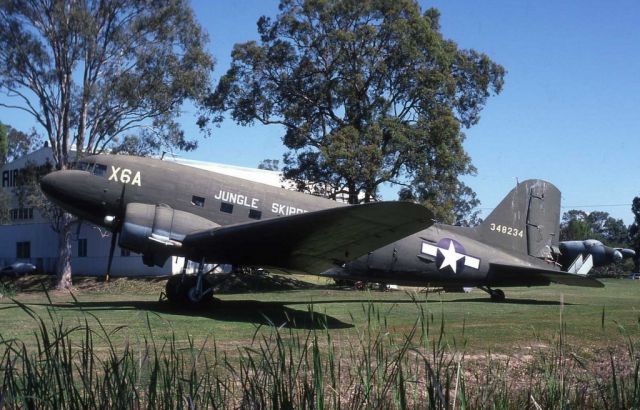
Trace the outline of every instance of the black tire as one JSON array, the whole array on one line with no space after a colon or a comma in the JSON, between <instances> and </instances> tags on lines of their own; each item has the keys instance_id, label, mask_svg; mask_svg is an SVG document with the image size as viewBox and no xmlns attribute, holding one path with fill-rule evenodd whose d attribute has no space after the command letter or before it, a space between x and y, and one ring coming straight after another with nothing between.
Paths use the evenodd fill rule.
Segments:
<instances>
[{"instance_id":1,"label":"black tire","mask_svg":"<svg viewBox=\"0 0 640 410\"><path fill-rule=\"evenodd\" d=\"M198 299L194 299L193 296L194 291L197 285L197 276L188 276L186 281L183 282L184 286L183 290L184 300L187 306L193 308L199 308L210 305L214 299L213 297L213 293L211 290L211 285L207 279L203 276L202 291L202 296Z\"/></svg>"},{"instance_id":2,"label":"black tire","mask_svg":"<svg viewBox=\"0 0 640 410\"><path fill-rule=\"evenodd\" d=\"M354 282L349 280L343 279L334 279L335 284L338 286L350 286L350 287L354 285Z\"/></svg>"},{"instance_id":3,"label":"black tire","mask_svg":"<svg viewBox=\"0 0 640 410\"><path fill-rule=\"evenodd\" d=\"M166 284L165 291L166 296L169 302L173 304L184 304L186 300L186 295L185 286L188 282L189 278L185 275L179 274L180 275L175 275L169 278Z\"/></svg>"},{"instance_id":4,"label":"black tire","mask_svg":"<svg viewBox=\"0 0 640 410\"><path fill-rule=\"evenodd\" d=\"M493 289L491 295L491 300L495 302L504 302L505 300L505 296L504 292L500 289Z\"/></svg>"},{"instance_id":5,"label":"black tire","mask_svg":"<svg viewBox=\"0 0 640 410\"><path fill-rule=\"evenodd\" d=\"M183 275L181 274L170 277L167 282L165 289L165 293L169 302L176 305L197 308L208 305L214 300L211 285L207 279L203 278L202 290L203 294L200 299L194 299L193 296L194 291L191 289L195 289L197 285L197 276L191 275Z\"/></svg>"}]
</instances>

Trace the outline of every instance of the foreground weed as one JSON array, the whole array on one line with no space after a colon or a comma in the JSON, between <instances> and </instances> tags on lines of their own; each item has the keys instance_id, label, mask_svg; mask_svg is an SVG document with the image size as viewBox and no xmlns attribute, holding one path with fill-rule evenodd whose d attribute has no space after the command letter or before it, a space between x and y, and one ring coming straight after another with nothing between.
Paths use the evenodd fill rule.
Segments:
<instances>
[{"instance_id":1,"label":"foreground weed","mask_svg":"<svg viewBox=\"0 0 640 410\"><path fill-rule=\"evenodd\" d=\"M611 349L606 361L591 364L568 339L566 326L560 314L558 333L525 362L488 353L479 360L466 355L464 338L447 343L445 317L428 309L429 304L413 298L418 314L412 327L396 332L388 320L396 307L372 302L361 305L366 320L351 333L337 335L327 327L327 317L308 306L308 315L315 325L309 330L302 331L286 324L257 326L252 341L234 351L220 351L214 339L179 341L175 334L158 339L154 333L149 313L146 318L146 332L131 339L125 326L107 327L91 312L85 312L73 323L66 322L51 303L44 314L38 314L30 307L17 301L16 305L37 323L35 347L28 347L22 340L0 338L0 407L73 409L110 408L310 408L396 409L419 408L640 408L640 362L637 339L619 325L620 334L625 340L624 350Z\"/></svg>"}]
</instances>

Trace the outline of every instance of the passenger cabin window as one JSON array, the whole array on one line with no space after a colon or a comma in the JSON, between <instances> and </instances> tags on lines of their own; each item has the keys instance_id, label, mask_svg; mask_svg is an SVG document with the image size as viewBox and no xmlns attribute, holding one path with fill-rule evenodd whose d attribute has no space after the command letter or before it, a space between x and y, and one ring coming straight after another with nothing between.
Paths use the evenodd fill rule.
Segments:
<instances>
[{"instance_id":1,"label":"passenger cabin window","mask_svg":"<svg viewBox=\"0 0 640 410\"><path fill-rule=\"evenodd\" d=\"M250 209L249 212L249 218L258 220L261 219L261 211L256 210L254 209Z\"/></svg>"},{"instance_id":2,"label":"passenger cabin window","mask_svg":"<svg viewBox=\"0 0 640 410\"><path fill-rule=\"evenodd\" d=\"M93 174L97 176L106 176L107 172L107 166L100 164L95 164L93 171Z\"/></svg>"},{"instance_id":3,"label":"passenger cabin window","mask_svg":"<svg viewBox=\"0 0 640 410\"><path fill-rule=\"evenodd\" d=\"M195 206L202 207L204 207L205 202L205 198L193 195L192 198L191 204Z\"/></svg>"},{"instance_id":4,"label":"passenger cabin window","mask_svg":"<svg viewBox=\"0 0 640 410\"><path fill-rule=\"evenodd\" d=\"M222 202L220 207L220 211L222 212L231 214L233 211L233 204Z\"/></svg>"}]
</instances>

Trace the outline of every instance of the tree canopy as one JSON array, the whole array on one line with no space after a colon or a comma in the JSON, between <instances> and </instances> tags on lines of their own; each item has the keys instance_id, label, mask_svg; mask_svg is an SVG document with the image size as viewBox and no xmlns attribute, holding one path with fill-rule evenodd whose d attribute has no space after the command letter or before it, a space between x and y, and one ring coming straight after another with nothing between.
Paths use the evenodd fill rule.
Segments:
<instances>
[{"instance_id":1,"label":"tree canopy","mask_svg":"<svg viewBox=\"0 0 640 410\"><path fill-rule=\"evenodd\" d=\"M14 128L7 124L0 123L0 165L14 161L14 160L24 156L37 148L41 144L41 140L36 133L27 134Z\"/></svg>"},{"instance_id":2,"label":"tree canopy","mask_svg":"<svg viewBox=\"0 0 640 410\"><path fill-rule=\"evenodd\" d=\"M309 184L330 187L331 197L347 193L350 202L369 201L376 198L380 184L391 182L412 188L414 179L447 194L458 193L458 176L474 171L463 145L463 129L477 123L488 96L501 92L505 70L483 53L461 48L441 35L438 10L430 9L423 12L414 0L281 0L279 15L273 20L263 16L257 23L260 40L236 44L232 53L232 65L207 100L210 116L200 124L221 122L227 113L239 124L278 124L284 127L283 143L289 149L284 158L284 176L296 181L300 189L309 190Z\"/></svg>"},{"instance_id":3,"label":"tree canopy","mask_svg":"<svg viewBox=\"0 0 640 410\"><path fill-rule=\"evenodd\" d=\"M280 161L277 159L265 159L259 164L258 165L258 169L275 171L279 171L279 165Z\"/></svg>"},{"instance_id":4,"label":"tree canopy","mask_svg":"<svg viewBox=\"0 0 640 410\"><path fill-rule=\"evenodd\" d=\"M29 113L50 144L57 169L65 169L76 159L69 153L74 146L79 156L112 149L129 152L152 151L161 149L195 149L196 142L186 138L175 120L185 99L199 104L209 86L213 60L204 47L208 39L195 19L187 0L39 1L5 0L0 2L0 89L13 99L0 105ZM59 288L71 287L70 246L70 215L62 213L59 222L60 244L58 262Z\"/></svg>"},{"instance_id":5,"label":"tree canopy","mask_svg":"<svg viewBox=\"0 0 640 410\"><path fill-rule=\"evenodd\" d=\"M135 129L144 129L143 135L171 148L187 149L195 147L195 143L185 138L174 121L184 100L189 99L199 101L208 85L213 60L203 48L207 37L194 19L191 9L185 0L166 0L150 2L142 0L90 1L83 2L6 0L0 3L0 89L13 98L13 103L2 103L5 107L18 109L31 114L44 133L53 150L57 168L66 168L70 162L69 151L72 144L79 151L95 153L117 145Z\"/></svg>"},{"instance_id":6,"label":"tree canopy","mask_svg":"<svg viewBox=\"0 0 640 410\"><path fill-rule=\"evenodd\" d=\"M0 166L4 165L7 161L8 152L9 148L8 135L8 129L6 125L0 122Z\"/></svg>"},{"instance_id":7,"label":"tree canopy","mask_svg":"<svg viewBox=\"0 0 640 410\"><path fill-rule=\"evenodd\" d=\"M595 211L588 213L581 210L571 210L564 213L562 219L560 226L560 240L576 240L595 239L613 247L622 247L627 246L628 234L628 229L623 220L611 217L608 212L599 211Z\"/></svg>"},{"instance_id":8,"label":"tree canopy","mask_svg":"<svg viewBox=\"0 0 640 410\"><path fill-rule=\"evenodd\" d=\"M629 242L631 247L635 250L636 254L634 261L634 272L640 272L640 196L634 198L632 204L632 211L634 215L634 220L633 224L629 227Z\"/></svg>"}]
</instances>

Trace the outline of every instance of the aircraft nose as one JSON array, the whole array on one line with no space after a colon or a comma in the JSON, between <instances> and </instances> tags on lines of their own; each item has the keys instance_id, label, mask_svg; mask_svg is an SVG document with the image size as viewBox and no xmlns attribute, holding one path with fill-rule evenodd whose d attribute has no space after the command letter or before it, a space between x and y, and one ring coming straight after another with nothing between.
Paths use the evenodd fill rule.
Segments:
<instances>
[{"instance_id":1,"label":"aircraft nose","mask_svg":"<svg viewBox=\"0 0 640 410\"><path fill-rule=\"evenodd\" d=\"M45 195L54 203L68 212L74 214L82 219L100 221L102 220L105 203L104 200L105 187L100 182L102 179L82 170L60 170L48 174L40 180L40 186Z\"/></svg>"},{"instance_id":2,"label":"aircraft nose","mask_svg":"<svg viewBox=\"0 0 640 410\"><path fill-rule=\"evenodd\" d=\"M53 199L57 197L57 188L59 184L60 175L59 174L60 171L54 171L44 176L40 181L40 185L41 189L45 194L47 196Z\"/></svg>"},{"instance_id":3,"label":"aircraft nose","mask_svg":"<svg viewBox=\"0 0 640 410\"><path fill-rule=\"evenodd\" d=\"M622 260L623 258L623 256L621 252L617 250L614 250L613 254L613 258L614 262L618 262Z\"/></svg>"},{"instance_id":4,"label":"aircraft nose","mask_svg":"<svg viewBox=\"0 0 640 410\"><path fill-rule=\"evenodd\" d=\"M40 181L40 185L42 190L49 199L64 207L63 205L69 203L77 201L79 195L80 187L84 181L85 173L73 170L62 170L52 172L43 177Z\"/></svg>"}]
</instances>

